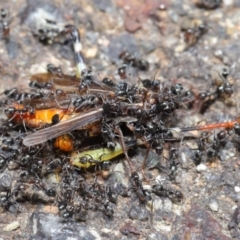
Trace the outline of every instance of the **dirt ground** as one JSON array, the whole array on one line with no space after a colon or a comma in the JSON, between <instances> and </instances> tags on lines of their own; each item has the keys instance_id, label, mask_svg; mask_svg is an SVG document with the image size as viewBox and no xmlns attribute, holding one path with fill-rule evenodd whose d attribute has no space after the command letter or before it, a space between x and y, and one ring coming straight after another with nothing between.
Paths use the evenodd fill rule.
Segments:
<instances>
[{"instance_id":1,"label":"dirt ground","mask_svg":"<svg viewBox=\"0 0 240 240\"><path fill-rule=\"evenodd\" d=\"M239 65L240 45L240 0L223 0L221 4L212 10L196 4L202 2L209 4L219 1L178 0L174 1L162 0L77 0L57 0L53 1L29 0L6 1L0 0L0 6L8 11L7 19L10 27L10 35L7 40L2 36L0 43L0 92L13 87L24 89L28 86L30 75L46 71L46 65L50 63L62 67L64 73L75 74L74 56L70 45L63 43L61 38L51 40L45 45L40 42L41 17L56 20L56 28L60 29L67 24L73 24L80 30L83 47L82 52L87 65L97 72L99 78L110 77L118 79L117 69L122 63L118 55L123 51L128 51L138 58L144 58L150 63L149 71L141 71L131 81L147 78L155 78L173 84L180 83L195 92L213 91L216 82L225 80L219 74L223 66L230 72L226 80L233 85L233 93L230 99L214 101L205 111L199 112L199 105L191 109L183 108L176 112L170 126L179 127L193 126L201 123L226 121L237 118L240 111L238 107L240 71ZM159 179L163 186L180 190L184 196L181 202L175 202L168 197L154 196L152 200L144 205L139 204L138 198L119 196L114 211L114 217L110 219L101 212L90 212L85 223L72 220L64 221L59 217L56 205L29 202L19 203L21 211L17 215L5 210L0 215L0 239L150 239L195 240L205 239L240 239L239 203L240 199L239 151L238 140L230 141L218 154L214 161L208 161L201 164L194 164L192 149L196 148L196 141L185 140L180 133L177 137L184 139L176 144L179 150L179 164L173 180L169 179L169 175L160 167L149 170L147 174L153 179ZM132 157L132 162L142 162L146 149L140 148ZM7 167L0 175L1 182L9 175L13 180L19 172L10 171ZM149 161L160 161L154 151L147 156ZM190 28L194 32L187 35L186 30ZM196 131L192 135L197 137L201 134ZM168 161L162 157L163 166ZM143 182L146 187L151 183ZM218 133L213 131L213 138ZM228 138L233 138L230 131Z\"/></svg>"}]
</instances>

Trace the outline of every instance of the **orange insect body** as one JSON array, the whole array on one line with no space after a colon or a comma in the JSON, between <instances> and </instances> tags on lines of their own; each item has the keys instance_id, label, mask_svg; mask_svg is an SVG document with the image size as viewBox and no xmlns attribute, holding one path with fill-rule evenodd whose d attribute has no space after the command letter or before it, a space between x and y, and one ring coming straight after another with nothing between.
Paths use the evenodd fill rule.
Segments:
<instances>
[{"instance_id":1,"label":"orange insect body","mask_svg":"<svg viewBox=\"0 0 240 240\"><path fill-rule=\"evenodd\" d=\"M17 111L13 113L9 114L7 114L7 117L12 121L16 123L21 124L24 122L25 125L29 127L35 128L39 128L43 127L48 124L52 124L52 122L53 116L58 115L60 120L65 120L71 117L72 117L72 111L69 109L56 109L58 108L46 109L36 110L32 113L28 112L30 111L25 112L21 112L21 109L25 108L22 105L16 105L18 106L14 106Z\"/></svg>"},{"instance_id":2,"label":"orange insect body","mask_svg":"<svg viewBox=\"0 0 240 240\"><path fill-rule=\"evenodd\" d=\"M65 134L65 135L60 136L56 138L54 143L54 147L66 152L69 152L74 150L74 143L72 139L72 138Z\"/></svg>"}]
</instances>

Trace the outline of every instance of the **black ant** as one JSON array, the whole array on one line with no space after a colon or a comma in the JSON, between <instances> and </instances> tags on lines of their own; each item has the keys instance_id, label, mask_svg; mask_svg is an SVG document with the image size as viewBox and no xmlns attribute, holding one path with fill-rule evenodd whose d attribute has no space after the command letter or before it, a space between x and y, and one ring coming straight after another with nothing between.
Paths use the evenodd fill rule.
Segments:
<instances>
[{"instance_id":1,"label":"black ant","mask_svg":"<svg viewBox=\"0 0 240 240\"><path fill-rule=\"evenodd\" d=\"M127 51L122 51L124 52L120 53L119 58L123 60L124 64L127 64L133 67L135 67L139 69L139 70L146 71L149 69L149 65L148 61L147 61L143 59L137 58L132 55ZM119 74L121 77L120 73ZM125 67L126 69L126 66ZM124 69L123 70L124 72Z\"/></svg>"},{"instance_id":2,"label":"black ant","mask_svg":"<svg viewBox=\"0 0 240 240\"><path fill-rule=\"evenodd\" d=\"M189 19L187 18L182 22L181 29L184 33L184 39L188 46L191 46L195 44L208 30L207 24L201 20L199 19Z\"/></svg>"},{"instance_id":3,"label":"black ant","mask_svg":"<svg viewBox=\"0 0 240 240\"><path fill-rule=\"evenodd\" d=\"M166 198L166 197L170 199L173 203L178 203L182 201L183 197L183 195L181 191L173 189L174 188L167 188L165 187L161 184L156 184L152 186L152 192L156 194L157 196Z\"/></svg>"},{"instance_id":4,"label":"black ant","mask_svg":"<svg viewBox=\"0 0 240 240\"><path fill-rule=\"evenodd\" d=\"M127 77L127 65L123 65L122 67L118 68L118 75L119 75L121 79L126 79Z\"/></svg>"},{"instance_id":5,"label":"black ant","mask_svg":"<svg viewBox=\"0 0 240 240\"><path fill-rule=\"evenodd\" d=\"M178 158L179 152L178 154L178 149L174 147L171 147L169 151L169 168L170 172L169 175L170 179L174 179L177 171L177 166L178 166L180 162L179 162Z\"/></svg>"},{"instance_id":6,"label":"black ant","mask_svg":"<svg viewBox=\"0 0 240 240\"><path fill-rule=\"evenodd\" d=\"M152 200L151 195L149 191L144 189L138 173L137 172L133 172L130 179L131 179L133 186L133 188L132 188L137 195L140 202L140 203L145 204L146 202Z\"/></svg>"},{"instance_id":7,"label":"black ant","mask_svg":"<svg viewBox=\"0 0 240 240\"><path fill-rule=\"evenodd\" d=\"M57 200L58 204L59 215L63 218L66 219L68 219L72 217L74 213L74 206L73 206L65 201L66 200Z\"/></svg>"},{"instance_id":8,"label":"black ant","mask_svg":"<svg viewBox=\"0 0 240 240\"><path fill-rule=\"evenodd\" d=\"M48 174L50 173L59 171L62 167L62 160L60 158L52 159L51 158L48 160L49 162L43 166L43 174Z\"/></svg>"},{"instance_id":9,"label":"black ant","mask_svg":"<svg viewBox=\"0 0 240 240\"><path fill-rule=\"evenodd\" d=\"M47 70L48 72L57 76L58 76L62 77L63 75L63 73L61 67L56 67L52 64L48 64L47 66Z\"/></svg>"},{"instance_id":10,"label":"black ant","mask_svg":"<svg viewBox=\"0 0 240 240\"><path fill-rule=\"evenodd\" d=\"M116 85L113 81L112 79L106 77L104 78L103 78L102 82L108 86L112 88L114 88Z\"/></svg>"},{"instance_id":11,"label":"black ant","mask_svg":"<svg viewBox=\"0 0 240 240\"><path fill-rule=\"evenodd\" d=\"M160 82L159 80L154 80L154 79L152 80L148 79L144 79L142 80L141 81L141 82L144 87L153 91L155 91L159 90Z\"/></svg>"},{"instance_id":12,"label":"black ant","mask_svg":"<svg viewBox=\"0 0 240 240\"><path fill-rule=\"evenodd\" d=\"M5 211L9 211L15 214L18 212L17 203L14 201L13 196L9 189L5 192L0 192L0 207Z\"/></svg>"},{"instance_id":13,"label":"black ant","mask_svg":"<svg viewBox=\"0 0 240 240\"><path fill-rule=\"evenodd\" d=\"M2 25L2 34L3 38L7 41L9 41L10 33L10 27L8 21L6 20L7 16L7 11L4 9L2 9L0 10L1 14L1 19L0 21Z\"/></svg>"}]
</instances>

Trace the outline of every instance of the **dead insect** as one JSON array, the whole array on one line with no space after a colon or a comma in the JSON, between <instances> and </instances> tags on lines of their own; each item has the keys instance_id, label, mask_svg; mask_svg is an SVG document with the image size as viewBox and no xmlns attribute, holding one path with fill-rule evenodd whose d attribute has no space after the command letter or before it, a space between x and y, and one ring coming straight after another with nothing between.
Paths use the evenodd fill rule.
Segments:
<instances>
[{"instance_id":1,"label":"dead insect","mask_svg":"<svg viewBox=\"0 0 240 240\"><path fill-rule=\"evenodd\" d=\"M122 147L119 143L116 143L114 149L105 148L101 147L98 146L98 148L90 147L93 149L88 150L84 150L80 152L78 151L72 153L71 156L70 163L75 166L82 168L87 168L93 166L102 162L111 160L122 154L124 154ZM126 143L127 150L135 146L135 143L131 142L132 143Z\"/></svg>"}]
</instances>

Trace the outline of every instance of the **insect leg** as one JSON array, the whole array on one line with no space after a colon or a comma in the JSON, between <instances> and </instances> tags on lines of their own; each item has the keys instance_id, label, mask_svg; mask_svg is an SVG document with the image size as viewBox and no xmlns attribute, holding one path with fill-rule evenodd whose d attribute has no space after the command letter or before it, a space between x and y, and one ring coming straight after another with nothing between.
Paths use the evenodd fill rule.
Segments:
<instances>
[{"instance_id":1,"label":"insect leg","mask_svg":"<svg viewBox=\"0 0 240 240\"><path fill-rule=\"evenodd\" d=\"M130 159L128 155L127 148L125 143L123 134L119 126L118 125L115 129L115 131L119 134L120 138L120 143L122 147L124 153L130 169L131 173L133 172L132 168L133 170L132 165Z\"/></svg>"}]
</instances>

